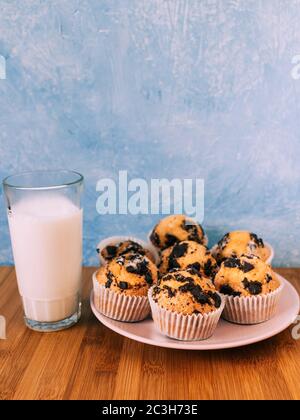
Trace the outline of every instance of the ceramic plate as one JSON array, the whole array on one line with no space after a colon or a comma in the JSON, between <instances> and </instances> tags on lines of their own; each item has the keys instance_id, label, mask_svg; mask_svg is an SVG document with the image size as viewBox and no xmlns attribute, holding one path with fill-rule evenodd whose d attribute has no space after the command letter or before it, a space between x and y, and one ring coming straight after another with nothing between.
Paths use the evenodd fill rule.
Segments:
<instances>
[{"instance_id":1,"label":"ceramic plate","mask_svg":"<svg viewBox=\"0 0 300 420\"><path fill-rule=\"evenodd\" d=\"M100 322L110 329L121 335L136 341L156 346L170 348L188 350L213 350L231 348L243 346L262 341L280 333L291 325L295 320L299 312L299 297L297 292L289 282L280 276L284 284L284 287L278 309L277 314L269 321L261 324L250 326L235 325L221 319L213 336L209 340L192 342L186 341L178 341L167 337L161 334L156 328L151 318L141 322L135 323L126 323L113 320L106 317L98 312L95 308L93 302L93 293L91 293L91 299L90 299L92 311Z\"/></svg>"}]
</instances>

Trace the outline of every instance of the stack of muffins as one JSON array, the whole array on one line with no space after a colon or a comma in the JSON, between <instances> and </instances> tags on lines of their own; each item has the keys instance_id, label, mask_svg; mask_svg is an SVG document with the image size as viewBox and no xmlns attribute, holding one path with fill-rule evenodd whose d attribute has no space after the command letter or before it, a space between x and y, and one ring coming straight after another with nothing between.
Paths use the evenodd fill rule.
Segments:
<instances>
[{"instance_id":1,"label":"stack of muffins","mask_svg":"<svg viewBox=\"0 0 300 420\"><path fill-rule=\"evenodd\" d=\"M101 242L97 250L101 261L101 267L94 276L94 299L96 308L106 316L121 321L134 322L144 320L152 312L153 321L161 333L178 340L201 340L209 338L215 330L221 316L228 321L241 324L253 324L263 322L271 318L275 313L282 288L278 278L267 261L270 256L270 251L256 234L240 231L228 233L210 251L207 247L207 238L201 225L185 215L174 215L162 219L154 228L149 237L149 244L134 238L114 237Z\"/></svg>"}]
</instances>

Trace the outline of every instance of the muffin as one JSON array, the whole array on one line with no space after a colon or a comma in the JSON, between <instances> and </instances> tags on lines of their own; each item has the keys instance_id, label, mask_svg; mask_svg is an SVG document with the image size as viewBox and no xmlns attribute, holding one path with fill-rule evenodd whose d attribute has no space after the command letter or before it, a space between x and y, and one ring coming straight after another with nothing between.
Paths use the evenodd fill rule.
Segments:
<instances>
[{"instance_id":1,"label":"muffin","mask_svg":"<svg viewBox=\"0 0 300 420\"><path fill-rule=\"evenodd\" d=\"M175 244L175 243L188 240L191 241L206 245L207 241L204 231L201 225L191 218L184 215L173 215L165 218L160 221L154 228L150 235L150 239L154 246L160 249L165 249Z\"/></svg>"},{"instance_id":2,"label":"muffin","mask_svg":"<svg viewBox=\"0 0 300 420\"><path fill-rule=\"evenodd\" d=\"M218 269L217 263L205 246L193 241L182 241L162 251L161 256L161 261L159 267L160 274L162 275L175 269L182 269L193 268L208 277L213 279Z\"/></svg>"},{"instance_id":3,"label":"muffin","mask_svg":"<svg viewBox=\"0 0 300 420\"><path fill-rule=\"evenodd\" d=\"M169 337L181 340L201 340L209 338L213 333L216 327L224 307L224 301L210 280L202 275L193 268L169 273L162 277L157 285L152 287L149 292L149 297L154 323L161 332Z\"/></svg>"},{"instance_id":4,"label":"muffin","mask_svg":"<svg viewBox=\"0 0 300 420\"><path fill-rule=\"evenodd\" d=\"M244 255L240 257L231 257L224 261L215 277L214 282L216 289L222 294L227 296L226 305L223 314L224 318L232 322L243 324L254 324L266 321L272 317L276 311L279 298L282 290L282 286L277 276L269 265L265 263L262 259L254 255L248 256Z\"/></svg>"},{"instance_id":5,"label":"muffin","mask_svg":"<svg viewBox=\"0 0 300 420\"><path fill-rule=\"evenodd\" d=\"M227 233L218 243L213 253L217 261L220 263L227 258L234 257L238 257L242 255L256 255L265 261L267 260L270 255L270 251L268 249L265 245L262 239L255 234L247 231L232 231L234 232Z\"/></svg>"},{"instance_id":6,"label":"muffin","mask_svg":"<svg viewBox=\"0 0 300 420\"><path fill-rule=\"evenodd\" d=\"M101 242L98 247L97 251L105 262L109 261L120 256L123 256L133 254L139 254L147 257L153 262L155 262L155 258L153 254L146 247L134 240L128 239L121 241L117 240L119 239L113 237Z\"/></svg>"},{"instance_id":7,"label":"muffin","mask_svg":"<svg viewBox=\"0 0 300 420\"><path fill-rule=\"evenodd\" d=\"M146 318L150 312L150 308L147 296L150 286L157 282L158 275L157 268L152 261L145 256L138 254L128 254L111 260L106 265L101 267L94 276L94 300L96 308L105 315L111 318L122 321L138 321Z\"/></svg>"}]
</instances>

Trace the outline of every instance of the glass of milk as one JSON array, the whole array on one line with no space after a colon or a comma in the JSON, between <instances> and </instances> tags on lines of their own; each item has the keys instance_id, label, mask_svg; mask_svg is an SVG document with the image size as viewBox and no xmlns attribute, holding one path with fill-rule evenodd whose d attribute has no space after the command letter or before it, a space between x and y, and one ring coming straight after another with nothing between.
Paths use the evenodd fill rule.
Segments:
<instances>
[{"instance_id":1,"label":"glass of milk","mask_svg":"<svg viewBox=\"0 0 300 420\"><path fill-rule=\"evenodd\" d=\"M82 229L83 211L81 205L81 196L83 185L83 176L75 172L63 171L36 171L11 176L2 181L6 198L8 219L19 290L23 303L26 325L31 329L47 332L68 328L79 320L81 313L82 248Z\"/></svg>"}]
</instances>

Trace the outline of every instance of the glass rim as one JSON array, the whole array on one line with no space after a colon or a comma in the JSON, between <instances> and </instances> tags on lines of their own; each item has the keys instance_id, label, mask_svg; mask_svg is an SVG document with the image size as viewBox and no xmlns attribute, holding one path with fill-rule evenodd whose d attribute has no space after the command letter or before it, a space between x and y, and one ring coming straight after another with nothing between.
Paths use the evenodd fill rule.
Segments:
<instances>
[{"instance_id":1,"label":"glass rim","mask_svg":"<svg viewBox=\"0 0 300 420\"><path fill-rule=\"evenodd\" d=\"M3 179L2 183L4 188L9 188L17 190L26 190L30 191L39 190L50 190L66 188L74 185L82 183L84 180L84 176L78 172L73 170L67 170L61 169L63 170L36 170L17 173L8 176ZM68 182L54 183L48 186L44 185L32 186L27 186L16 183L10 182L13 178L18 177L22 177L33 175L39 175L37 174L52 175L50 174L57 175L74 175L74 180Z\"/></svg>"}]
</instances>

